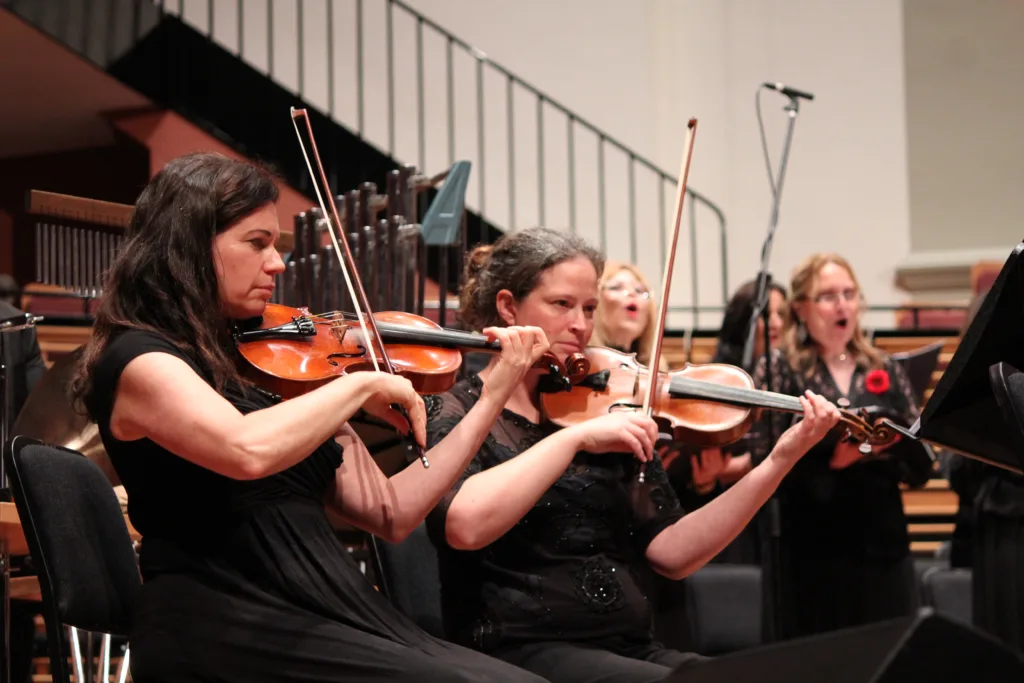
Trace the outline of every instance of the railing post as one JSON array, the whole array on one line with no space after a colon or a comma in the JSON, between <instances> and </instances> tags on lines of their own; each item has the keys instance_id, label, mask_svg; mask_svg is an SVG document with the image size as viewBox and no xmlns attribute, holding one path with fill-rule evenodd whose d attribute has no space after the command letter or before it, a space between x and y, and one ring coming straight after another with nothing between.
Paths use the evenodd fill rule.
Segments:
<instances>
[{"instance_id":1,"label":"railing post","mask_svg":"<svg viewBox=\"0 0 1024 683\"><path fill-rule=\"evenodd\" d=\"M538 224L545 227L545 203L544 180L544 137L543 133L544 121L543 112L544 100L544 96L539 96L537 100L537 140L538 150L537 154L538 166Z\"/></svg>"},{"instance_id":2,"label":"railing post","mask_svg":"<svg viewBox=\"0 0 1024 683\"><path fill-rule=\"evenodd\" d=\"M508 161L509 223L507 227L508 231L513 233L516 229L515 210L515 156L514 131L513 78L507 77L507 121L508 143Z\"/></svg>"},{"instance_id":3,"label":"railing post","mask_svg":"<svg viewBox=\"0 0 1024 683\"><path fill-rule=\"evenodd\" d=\"M423 19L418 19L416 26L417 76L417 95L419 158L419 167L424 173L426 168L425 119L424 73L423 68L424 59L423 48Z\"/></svg>"},{"instance_id":4,"label":"railing post","mask_svg":"<svg viewBox=\"0 0 1024 683\"><path fill-rule=\"evenodd\" d=\"M394 159L395 153L395 147L394 76L393 29L393 0L387 0L386 9L386 53L387 75L387 99L388 121L388 155Z\"/></svg>"},{"instance_id":5,"label":"railing post","mask_svg":"<svg viewBox=\"0 0 1024 683\"><path fill-rule=\"evenodd\" d=\"M630 154L629 163L628 193L630 229L630 246L631 264L637 264L637 239L636 210L635 167L635 155Z\"/></svg>"},{"instance_id":6,"label":"railing post","mask_svg":"<svg viewBox=\"0 0 1024 683\"><path fill-rule=\"evenodd\" d=\"M598 155L597 168L599 189L598 190L599 228L599 242L602 253L606 253L607 242L606 231L606 211L605 188L604 149L605 136L601 134L598 141Z\"/></svg>"},{"instance_id":7,"label":"railing post","mask_svg":"<svg viewBox=\"0 0 1024 683\"><path fill-rule=\"evenodd\" d=\"M363 52L363 0L356 0L356 52L357 72L356 76L357 100L357 134L361 139L364 135L364 75Z\"/></svg>"},{"instance_id":8,"label":"railing post","mask_svg":"<svg viewBox=\"0 0 1024 683\"><path fill-rule=\"evenodd\" d=\"M453 47L453 38L449 36L446 45L447 87L448 107L448 121L449 167L455 163L455 119L454 86Z\"/></svg>"},{"instance_id":9,"label":"railing post","mask_svg":"<svg viewBox=\"0 0 1024 683\"><path fill-rule=\"evenodd\" d=\"M567 119L568 172L568 194L569 226L571 234L576 234L575 190L575 149L574 140L575 118L570 115Z\"/></svg>"}]
</instances>

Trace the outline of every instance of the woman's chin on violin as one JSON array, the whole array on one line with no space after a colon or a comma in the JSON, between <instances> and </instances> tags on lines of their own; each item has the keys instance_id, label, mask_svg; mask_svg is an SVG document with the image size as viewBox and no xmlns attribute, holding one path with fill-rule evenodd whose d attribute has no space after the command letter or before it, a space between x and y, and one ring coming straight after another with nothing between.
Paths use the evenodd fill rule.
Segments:
<instances>
[{"instance_id":1,"label":"woman's chin on violin","mask_svg":"<svg viewBox=\"0 0 1024 683\"><path fill-rule=\"evenodd\" d=\"M243 320L260 316L274 293L275 277L285 271L285 265L275 246L280 233L276 205L267 205L256 210L213 238L212 254L220 290L220 297L224 314L231 320Z\"/></svg>"},{"instance_id":2,"label":"woman's chin on violin","mask_svg":"<svg viewBox=\"0 0 1024 683\"><path fill-rule=\"evenodd\" d=\"M496 308L502 322L507 326L529 326L543 330L552 352L560 359L583 350L593 330L593 315L598 303L594 294L596 287L596 275L592 264L586 258L575 258L560 263L541 273L533 290L518 302L510 290L505 289L498 292L496 298Z\"/></svg>"}]
</instances>

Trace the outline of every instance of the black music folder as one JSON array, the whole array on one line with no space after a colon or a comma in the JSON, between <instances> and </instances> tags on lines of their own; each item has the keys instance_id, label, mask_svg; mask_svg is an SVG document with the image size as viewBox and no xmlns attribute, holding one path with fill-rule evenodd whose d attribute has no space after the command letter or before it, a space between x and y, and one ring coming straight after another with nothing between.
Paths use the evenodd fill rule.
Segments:
<instances>
[{"instance_id":1,"label":"black music folder","mask_svg":"<svg viewBox=\"0 0 1024 683\"><path fill-rule=\"evenodd\" d=\"M1024 247L1022 242L1013 249L937 385L920 418L908 432L916 438L975 459L1019 473L1024 473L1024 391L1024 376L1015 369L1024 367L1024 263L1021 258Z\"/></svg>"}]
</instances>

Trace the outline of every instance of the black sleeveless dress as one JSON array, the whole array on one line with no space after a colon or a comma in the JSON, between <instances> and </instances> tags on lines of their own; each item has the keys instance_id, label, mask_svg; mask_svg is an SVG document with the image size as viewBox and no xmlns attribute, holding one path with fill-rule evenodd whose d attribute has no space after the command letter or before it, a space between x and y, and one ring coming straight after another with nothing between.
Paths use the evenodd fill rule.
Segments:
<instances>
[{"instance_id":1,"label":"black sleeveless dress","mask_svg":"<svg viewBox=\"0 0 1024 683\"><path fill-rule=\"evenodd\" d=\"M257 481L235 481L188 462L147 439L124 443L111 436L109 422L118 378L130 360L147 352L163 352L181 358L203 376L196 364L164 338L147 332L127 331L116 337L102 355L93 377L93 390L88 402L110 458L129 494L129 518L144 537L139 559L144 581L130 636L134 681L219 681L247 683L269 681L542 681L524 670L429 636L397 611L370 585L333 531L324 511L325 498L343 456L339 445L330 440L289 470ZM224 396L244 414L270 406L272 398L228 389Z\"/></svg>"}]
</instances>

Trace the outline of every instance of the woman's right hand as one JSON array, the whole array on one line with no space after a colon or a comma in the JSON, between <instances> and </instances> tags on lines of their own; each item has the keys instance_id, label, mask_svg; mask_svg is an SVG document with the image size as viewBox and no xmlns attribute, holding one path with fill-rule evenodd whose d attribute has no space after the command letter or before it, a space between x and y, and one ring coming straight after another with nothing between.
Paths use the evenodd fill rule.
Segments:
<instances>
[{"instance_id":1,"label":"woman's right hand","mask_svg":"<svg viewBox=\"0 0 1024 683\"><path fill-rule=\"evenodd\" d=\"M404 407L412 423L412 432L417 444L426 449L426 414L423 400L416 392L411 382L406 378L384 372L367 372L356 375L368 375L360 378L366 380L366 390L369 396L361 405L365 412L389 423L405 436L409 434L410 424L401 413L395 410L392 405Z\"/></svg>"},{"instance_id":2,"label":"woman's right hand","mask_svg":"<svg viewBox=\"0 0 1024 683\"><path fill-rule=\"evenodd\" d=\"M513 388L523 381L538 359L549 349L550 345L543 330L537 327L521 326L485 328L482 332L492 340L497 340L501 346L499 360L491 370L484 384L486 390L508 398Z\"/></svg>"},{"instance_id":3,"label":"woman's right hand","mask_svg":"<svg viewBox=\"0 0 1024 683\"><path fill-rule=\"evenodd\" d=\"M658 438L658 427L652 418L637 412L620 411L607 414L570 427L578 436L578 451L585 451L591 453L632 452L640 462L647 462L652 459L654 445Z\"/></svg>"}]
</instances>

